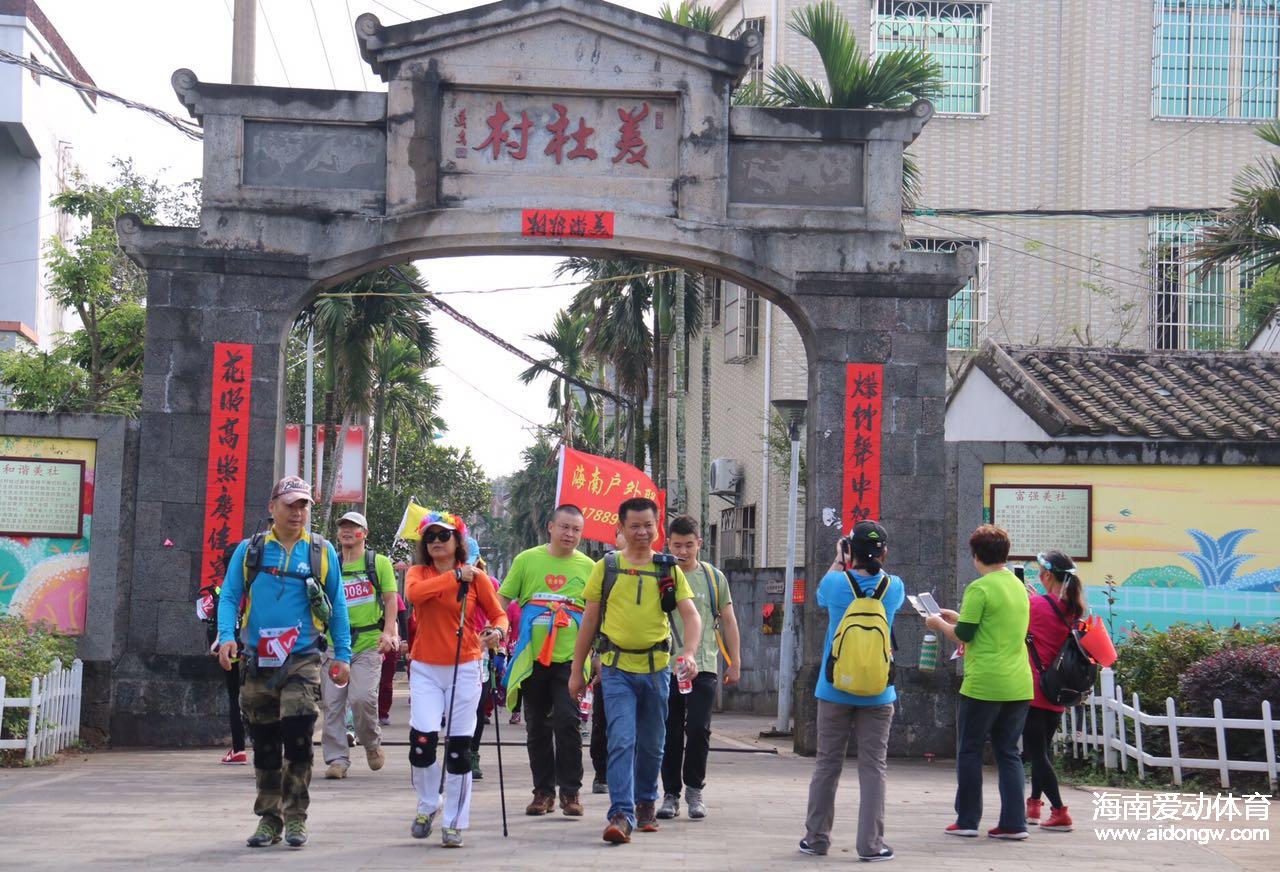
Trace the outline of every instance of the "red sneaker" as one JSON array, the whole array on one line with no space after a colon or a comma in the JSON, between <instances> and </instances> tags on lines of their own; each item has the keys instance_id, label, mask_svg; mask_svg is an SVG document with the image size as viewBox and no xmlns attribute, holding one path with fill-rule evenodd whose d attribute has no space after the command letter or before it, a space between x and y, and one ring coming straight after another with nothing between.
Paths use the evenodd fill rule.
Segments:
<instances>
[{"instance_id":1,"label":"red sneaker","mask_svg":"<svg viewBox=\"0 0 1280 872\"><path fill-rule=\"evenodd\" d=\"M963 828L957 823L953 823L945 828L944 832L949 835L964 837L977 837L978 833L977 829L969 829Z\"/></svg>"},{"instance_id":2,"label":"red sneaker","mask_svg":"<svg viewBox=\"0 0 1280 872\"><path fill-rule=\"evenodd\" d=\"M1072 831L1073 823L1066 806L1059 808L1051 808L1051 812L1049 817L1041 827L1042 830L1066 832Z\"/></svg>"},{"instance_id":3,"label":"red sneaker","mask_svg":"<svg viewBox=\"0 0 1280 872\"><path fill-rule=\"evenodd\" d=\"M1043 804L1041 800L1032 799L1028 798L1026 802L1026 812L1027 824L1030 826L1039 826L1041 817Z\"/></svg>"},{"instance_id":4,"label":"red sneaker","mask_svg":"<svg viewBox=\"0 0 1280 872\"><path fill-rule=\"evenodd\" d=\"M1029 834L1025 830L1017 831L1004 830L997 827L988 831L987 835L991 838L1005 840L1024 840L1028 838Z\"/></svg>"},{"instance_id":5,"label":"red sneaker","mask_svg":"<svg viewBox=\"0 0 1280 872\"><path fill-rule=\"evenodd\" d=\"M236 751L232 749L227 751L221 760L221 764L232 765L246 765L248 761L246 751Z\"/></svg>"}]
</instances>

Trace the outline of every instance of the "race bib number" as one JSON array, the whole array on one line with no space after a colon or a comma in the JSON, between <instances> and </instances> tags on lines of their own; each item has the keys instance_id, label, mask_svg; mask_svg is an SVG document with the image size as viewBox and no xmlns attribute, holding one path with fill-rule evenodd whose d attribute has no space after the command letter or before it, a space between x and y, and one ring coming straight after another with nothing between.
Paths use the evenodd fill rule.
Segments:
<instances>
[{"instance_id":1,"label":"race bib number","mask_svg":"<svg viewBox=\"0 0 1280 872\"><path fill-rule=\"evenodd\" d=\"M205 595L196 600L196 613L197 619L202 621L209 620L214 616L214 599L212 595Z\"/></svg>"},{"instance_id":2,"label":"race bib number","mask_svg":"<svg viewBox=\"0 0 1280 872\"><path fill-rule=\"evenodd\" d=\"M365 580L358 580L351 582L344 583L344 591L346 602L349 608L362 605L373 603L375 598L375 589L371 581Z\"/></svg>"},{"instance_id":3,"label":"race bib number","mask_svg":"<svg viewBox=\"0 0 1280 872\"><path fill-rule=\"evenodd\" d=\"M260 630L257 647L257 662L259 667L278 667L282 666L299 638L299 631L297 627L264 629Z\"/></svg>"}]
</instances>

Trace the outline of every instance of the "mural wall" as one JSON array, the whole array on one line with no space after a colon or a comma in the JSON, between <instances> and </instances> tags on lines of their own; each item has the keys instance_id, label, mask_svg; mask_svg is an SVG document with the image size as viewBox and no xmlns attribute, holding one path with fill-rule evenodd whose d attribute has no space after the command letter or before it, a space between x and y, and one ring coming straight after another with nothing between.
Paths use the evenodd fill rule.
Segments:
<instances>
[{"instance_id":1,"label":"mural wall","mask_svg":"<svg viewBox=\"0 0 1280 872\"><path fill-rule=\"evenodd\" d=\"M84 634L89 578L89 551L92 523L96 444L92 439L62 439L0 435L0 614L19 614L34 622L44 622L71 636Z\"/></svg>"},{"instance_id":2,"label":"mural wall","mask_svg":"<svg viewBox=\"0 0 1280 872\"><path fill-rule=\"evenodd\" d=\"M1164 628L1177 621L1249 624L1280 619L1280 467L1085 466L989 465L985 467L984 517L991 518L991 485L1045 486L1082 485L1092 486L1091 532L1092 560L1079 563L1093 611L1106 617L1112 612L1117 632L1128 626ZM1062 547L1049 532L1040 548ZM1108 587L1115 602L1108 604Z\"/></svg>"}]
</instances>

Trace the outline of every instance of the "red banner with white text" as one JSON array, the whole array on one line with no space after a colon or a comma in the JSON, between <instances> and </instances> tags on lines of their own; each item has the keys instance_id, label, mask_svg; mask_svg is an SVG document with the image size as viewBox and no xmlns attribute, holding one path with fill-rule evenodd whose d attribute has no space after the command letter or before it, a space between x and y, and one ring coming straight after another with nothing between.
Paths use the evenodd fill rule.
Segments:
<instances>
[{"instance_id":1,"label":"red banner with white text","mask_svg":"<svg viewBox=\"0 0 1280 872\"><path fill-rule=\"evenodd\" d=\"M880 516L882 405L883 366L879 364L851 364L847 365L844 409L843 498L841 520L842 534L848 534L855 523L862 520L878 520Z\"/></svg>"},{"instance_id":2,"label":"red banner with white text","mask_svg":"<svg viewBox=\"0 0 1280 872\"><path fill-rule=\"evenodd\" d=\"M224 550L242 540L244 529L246 470L251 404L252 364L253 346L248 344L214 343L212 384L201 569L201 590L219 586L225 571Z\"/></svg>"},{"instance_id":3,"label":"red banner with white text","mask_svg":"<svg viewBox=\"0 0 1280 872\"><path fill-rule=\"evenodd\" d=\"M568 448L561 448L556 504L570 503L581 508L584 514L584 538L612 545L615 541L618 524L618 508L623 501L636 497L651 498L658 506L658 539L652 547L659 551L665 538L665 491L659 490L650 477L635 467L621 461L594 455Z\"/></svg>"}]
</instances>

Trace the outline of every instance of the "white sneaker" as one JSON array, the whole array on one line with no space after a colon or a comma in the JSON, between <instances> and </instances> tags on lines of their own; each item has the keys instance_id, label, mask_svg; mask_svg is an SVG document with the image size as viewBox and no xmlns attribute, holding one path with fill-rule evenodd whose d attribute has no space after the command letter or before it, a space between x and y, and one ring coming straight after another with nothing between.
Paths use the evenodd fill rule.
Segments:
<instances>
[{"instance_id":1,"label":"white sneaker","mask_svg":"<svg viewBox=\"0 0 1280 872\"><path fill-rule=\"evenodd\" d=\"M672 794L665 794L661 805L656 813L656 817L663 820L672 819L678 816L679 812L679 796Z\"/></svg>"},{"instance_id":2,"label":"white sneaker","mask_svg":"<svg viewBox=\"0 0 1280 872\"><path fill-rule=\"evenodd\" d=\"M705 804L702 797L702 790L694 788L686 788L686 793L687 812L690 819L699 820L706 817L707 811Z\"/></svg>"}]
</instances>

